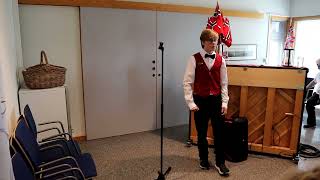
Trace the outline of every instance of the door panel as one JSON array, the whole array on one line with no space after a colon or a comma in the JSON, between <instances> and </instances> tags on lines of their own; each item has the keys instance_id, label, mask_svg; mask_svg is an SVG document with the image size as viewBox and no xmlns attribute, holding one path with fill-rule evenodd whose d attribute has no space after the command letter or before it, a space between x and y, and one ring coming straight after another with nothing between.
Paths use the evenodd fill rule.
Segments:
<instances>
[{"instance_id":1,"label":"door panel","mask_svg":"<svg viewBox=\"0 0 320 180\"><path fill-rule=\"evenodd\" d=\"M187 62L190 56L200 50L201 48L199 37L202 30L205 26L206 21L202 21L208 17L205 15L200 15L169 12L158 12L157 17L157 34L158 40L164 42L164 74L163 76L164 80L163 84L164 88L163 96L164 112L164 127L170 127L179 125L188 124L188 118L189 114L187 106L184 99L183 84L183 78ZM161 78L158 78L158 101L161 102ZM161 72L161 52L158 50L158 72ZM160 105L158 111L158 127L160 127L160 110ZM180 32L178 33L172 33L174 32Z\"/></svg>"},{"instance_id":2,"label":"door panel","mask_svg":"<svg viewBox=\"0 0 320 180\"><path fill-rule=\"evenodd\" d=\"M93 139L107 137L155 129L156 125L155 115L156 99L156 77L151 76L156 71L151 69L156 66L152 62L156 57L156 13L151 11L128 10L101 8L81 8L80 12L81 16L81 28L82 50L85 110L87 139Z\"/></svg>"}]
</instances>

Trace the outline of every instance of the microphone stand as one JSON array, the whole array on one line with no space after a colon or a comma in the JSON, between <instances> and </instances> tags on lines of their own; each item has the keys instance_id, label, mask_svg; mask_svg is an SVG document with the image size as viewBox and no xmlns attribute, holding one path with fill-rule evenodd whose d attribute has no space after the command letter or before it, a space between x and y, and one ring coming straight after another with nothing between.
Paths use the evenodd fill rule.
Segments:
<instances>
[{"instance_id":1,"label":"microphone stand","mask_svg":"<svg viewBox=\"0 0 320 180\"><path fill-rule=\"evenodd\" d=\"M158 170L158 178L155 180L165 180L165 176L168 175L171 170L171 167L167 167L169 168L163 174L163 76L163 68L164 70L163 61L163 57L164 51L163 42L160 42L158 49L160 49L162 53L162 68L161 72L162 76L161 81L161 155L160 153L161 163L160 161L161 168L159 172Z\"/></svg>"},{"instance_id":2,"label":"microphone stand","mask_svg":"<svg viewBox=\"0 0 320 180\"><path fill-rule=\"evenodd\" d=\"M191 147L192 145L192 141L190 137L191 137L191 112L189 109L189 127L188 136L186 144L186 147Z\"/></svg>"}]
</instances>

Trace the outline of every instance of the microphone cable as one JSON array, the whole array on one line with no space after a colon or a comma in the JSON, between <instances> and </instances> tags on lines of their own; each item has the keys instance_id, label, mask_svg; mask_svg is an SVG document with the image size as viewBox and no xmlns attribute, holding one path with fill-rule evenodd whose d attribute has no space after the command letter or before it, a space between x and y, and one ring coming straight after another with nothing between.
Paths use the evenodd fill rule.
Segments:
<instances>
[{"instance_id":1,"label":"microphone cable","mask_svg":"<svg viewBox=\"0 0 320 180\"><path fill-rule=\"evenodd\" d=\"M299 147L298 153L301 157L310 158L316 158L320 157L320 150L313 146L301 143L300 142Z\"/></svg>"}]
</instances>

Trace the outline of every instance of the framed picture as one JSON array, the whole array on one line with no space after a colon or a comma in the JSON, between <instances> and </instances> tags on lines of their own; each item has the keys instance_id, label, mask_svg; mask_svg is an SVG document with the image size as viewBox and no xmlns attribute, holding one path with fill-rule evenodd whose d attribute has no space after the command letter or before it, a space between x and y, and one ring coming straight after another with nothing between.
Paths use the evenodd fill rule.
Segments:
<instances>
[{"instance_id":1,"label":"framed picture","mask_svg":"<svg viewBox=\"0 0 320 180\"><path fill-rule=\"evenodd\" d=\"M255 44L234 44L230 46L232 47L227 47L226 45L222 45L222 56L227 60L233 61L252 60L256 60L257 58L257 45Z\"/></svg>"}]
</instances>

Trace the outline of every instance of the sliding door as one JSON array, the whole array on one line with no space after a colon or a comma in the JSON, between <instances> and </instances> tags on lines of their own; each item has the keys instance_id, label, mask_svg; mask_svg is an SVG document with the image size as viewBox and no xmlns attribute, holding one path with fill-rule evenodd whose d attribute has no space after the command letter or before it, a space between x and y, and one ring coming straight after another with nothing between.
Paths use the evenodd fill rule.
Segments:
<instances>
[{"instance_id":1,"label":"sliding door","mask_svg":"<svg viewBox=\"0 0 320 180\"><path fill-rule=\"evenodd\" d=\"M156 12L149 11L100 8L80 8L81 20L81 35L84 89L86 127L87 139L94 139L151 130L156 128L156 77L156 55L157 51L156 42Z\"/></svg>"}]
</instances>

